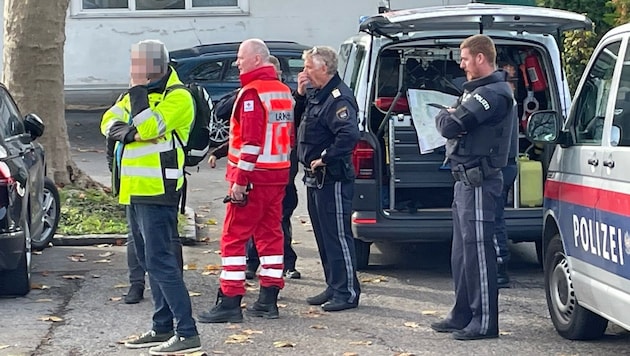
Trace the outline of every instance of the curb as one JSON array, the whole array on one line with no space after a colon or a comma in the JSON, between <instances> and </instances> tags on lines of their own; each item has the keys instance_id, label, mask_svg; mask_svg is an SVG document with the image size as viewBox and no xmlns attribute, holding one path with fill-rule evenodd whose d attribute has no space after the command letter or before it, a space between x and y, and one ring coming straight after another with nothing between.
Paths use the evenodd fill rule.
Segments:
<instances>
[{"instance_id":1,"label":"curb","mask_svg":"<svg viewBox=\"0 0 630 356\"><path fill-rule=\"evenodd\" d=\"M87 235L55 235L53 238L53 246L85 246L101 244L111 244L119 246L124 245L127 240L127 234L89 234ZM197 237L195 219L196 214L193 209L187 206L185 210L186 223L183 229L184 230L180 237L183 239L187 239L197 241Z\"/></svg>"}]
</instances>

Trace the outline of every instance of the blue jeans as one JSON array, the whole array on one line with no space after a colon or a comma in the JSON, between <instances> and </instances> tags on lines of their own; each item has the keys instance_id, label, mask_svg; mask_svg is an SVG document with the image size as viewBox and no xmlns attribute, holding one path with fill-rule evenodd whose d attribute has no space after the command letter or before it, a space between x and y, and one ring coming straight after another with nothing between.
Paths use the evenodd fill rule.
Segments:
<instances>
[{"instance_id":1,"label":"blue jeans","mask_svg":"<svg viewBox=\"0 0 630 356\"><path fill-rule=\"evenodd\" d=\"M502 192L496 201L495 222L494 237L495 243L495 247L497 254L497 263L507 263L510 258L510 252L508 246L508 238L504 215L504 209L509 191L513 185L517 174L517 164L511 161L502 169L503 179L503 187Z\"/></svg>"},{"instance_id":2,"label":"blue jeans","mask_svg":"<svg viewBox=\"0 0 630 356\"><path fill-rule=\"evenodd\" d=\"M144 290L146 272L138 260L135 248L135 243L132 232L129 232L127 239L127 263L129 274L129 282L133 287L134 285L141 286ZM183 270L182 246L181 239L177 233L171 240L171 248L177 259L180 270ZM129 206L127 206L127 214L129 214Z\"/></svg>"},{"instance_id":3,"label":"blue jeans","mask_svg":"<svg viewBox=\"0 0 630 356\"><path fill-rule=\"evenodd\" d=\"M171 247L172 237L177 235L177 206L171 206L148 204L131 204L127 212L127 219L135 244L135 249L140 266L148 273L154 305L153 324L152 329L158 333L166 333L175 329L176 333L184 338L199 335L192 314L191 301L176 257ZM176 323L176 328L174 328L174 319Z\"/></svg>"}]
</instances>

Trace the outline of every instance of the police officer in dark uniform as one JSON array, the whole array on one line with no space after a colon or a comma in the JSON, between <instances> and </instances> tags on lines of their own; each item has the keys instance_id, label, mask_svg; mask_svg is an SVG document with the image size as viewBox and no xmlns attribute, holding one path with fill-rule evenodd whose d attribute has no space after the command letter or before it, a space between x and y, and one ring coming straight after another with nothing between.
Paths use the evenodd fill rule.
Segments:
<instances>
[{"instance_id":1,"label":"police officer in dark uniform","mask_svg":"<svg viewBox=\"0 0 630 356\"><path fill-rule=\"evenodd\" d=\"M356 258L350 221L354 182L354 170L351 160L351 154L359 138L359 134L356 115L358 107L352 91L345 85L337 73L337 55L335 50L329 47L318 46L304 52L303 57L305 61L304 71L298 75L298 88L295 95L296 105L296 117L302 117L298 130L298 160L305 167L304 181L307 187L307 205L324 271L327 287L322 293L306 299L308 304L321 305L324 311L338 311L357 307L360 293L359 281L356 276ZM309 83L311 88L307 90Z\"/></svg>"},{"instance_id":2,"label":"police officer in dark uniform","mask_svg":"<svg viewBox=\"0 0 630 356\"><path fill-rule=\"evenodd\" d=\"M496 201L503 188L501 169L506 166L513 122L514 99L511 88L506 81L506 73L496 69L496 49L492 40L486 35L474 35L464 40L461 45L461 68L466 72L468 81L464 84L464 92L454 107L442 110L436 117L436 126L441 135L448 139L446 157L455 179L453 206L453 236L451 264L455 288L455 304L445 320L431 324L432 328L439 332L452 332L455 339L468 340L498 337L498 312L497 257L493 241Z\"/></svg>"}]
</instances>

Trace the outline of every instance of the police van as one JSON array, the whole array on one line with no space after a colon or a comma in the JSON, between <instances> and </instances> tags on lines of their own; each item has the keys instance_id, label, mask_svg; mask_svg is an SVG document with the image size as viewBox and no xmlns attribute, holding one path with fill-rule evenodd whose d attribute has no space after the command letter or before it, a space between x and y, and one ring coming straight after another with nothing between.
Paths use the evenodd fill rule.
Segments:
<instances>
[{"instance_id":1,"label":"police van","mask_svg":"<svg viewBox=\"0 0 630 356\"><path fill-rule=\"evenodd\" d=\"M519 141L521 157L519 161L520 175L510 193L505 213L509 237L515 242L535 242L541 254L541 231L545 154L535 149L524 134L525 123L532 112L538 110L552 110L563 112L570 104L570 93L561 69L561 56L554 36L567 30L590 29L593 25L587 17L572 12L536 7L469 3L471 4L390 11L364 19L360 26L360 33L346 40L340 47L339 73L354 92L359 106L358 118L362 137L352 154L356 175L352 222L359 269L369 263L370 244L374 242L421 242L450 241L452 234L451 208L454 182L449 168L443 164L445 157L444 141L435 128L434 118L441 105L451 106L462 93L462 84L466 79L464 71L459 67L460 57L459 45L465 38L477 33L483 33L492 37L496 44L498 64L510 74L518 106L519 126L522 130Z\"/></svg>"},{"instance_id":2,"label":"police van","mask_svg":"<svg viewBox=\"0 0 630 356\"><path fill-rule=\"evenodd\" d=\"M527 129L529 137L536 142L557 144L548 168L544 202L544 221L543 240L546 298L552 321L559 334L568 339L593 339L602 336L609 320L630 331L630 198L630 88L630 25L623 25L608 32L597 46L581 79L568 117L565 121L559 113L551 111L541 111L530 116Z\"/></svg>"}]
</instances>

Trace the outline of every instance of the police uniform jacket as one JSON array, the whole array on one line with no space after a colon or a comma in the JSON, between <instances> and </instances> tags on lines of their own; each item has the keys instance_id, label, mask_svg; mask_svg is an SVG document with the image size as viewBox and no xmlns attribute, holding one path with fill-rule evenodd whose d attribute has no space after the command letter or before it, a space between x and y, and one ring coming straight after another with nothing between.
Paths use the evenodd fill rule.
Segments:
<instances>
[{"instance_id":1,"label":"police uniform jacket","mask_svg":"<svg viewBox=\"0 0 630 356\"><path fill-rule=\"evenodd\" d=\"M330 172L340 176L332 177L328 182L354 178L354 170L350 161L351 154L359 138L359 133L357 121L357 114L358 106L352 92L336 73L322 89L308 89L305 97L295 93L296 107L296 116L301 118L297 136L298 144L297 154L299 162L309 168L312 161L321 158Z\"/></svg>"},{"instance_id":2,"label":"police uniform jacket","mask_svg":"<svg viewBox=\"0 0 630 356\"><path fill-rule=\"evenodd\" d=\"M483 165L482 160L489 166L495 168L501 168L506 165L513 131L514 119L514 101L512 89L507 82L507 73L499 69L488 76L464 82L464 92L454 107L455 111L451 113L443 109L436 117L436 127L442 136L447 138L447 158L452 168L461 164L466 169Z\"/></svg>"}]
</instances>

